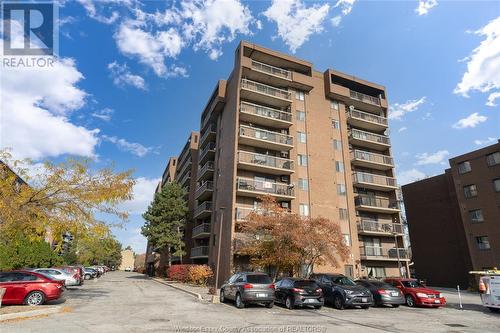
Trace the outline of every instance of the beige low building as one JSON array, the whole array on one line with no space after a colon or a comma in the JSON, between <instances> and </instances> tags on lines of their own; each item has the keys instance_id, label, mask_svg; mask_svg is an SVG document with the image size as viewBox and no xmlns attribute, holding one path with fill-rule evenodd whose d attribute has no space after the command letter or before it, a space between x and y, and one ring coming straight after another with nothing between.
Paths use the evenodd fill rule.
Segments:
<instances>
[{"instance_id":1,"label":"beige low building","mask_svg":"<svg viewBox=\"0 0 500 333\"><path fill-rule=\"evenodd\" d=\"M128 249L121 251L122 259L121 263L119 267L119 270L125 270L126 268L130 268L131 270L134 268L135 258L134 252L131 250Z\"/></svg>"}]
</instances>

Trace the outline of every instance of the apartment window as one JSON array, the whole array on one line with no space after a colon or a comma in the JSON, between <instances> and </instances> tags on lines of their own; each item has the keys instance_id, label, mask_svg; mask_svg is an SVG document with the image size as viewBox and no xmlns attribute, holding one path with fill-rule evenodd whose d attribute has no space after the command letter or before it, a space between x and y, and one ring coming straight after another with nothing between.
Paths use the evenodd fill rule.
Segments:
<instances>
[{"instance_id":1,"label":"apartment window","mask_svg":"<svg viewBox=\"0 0 500 333\"><path fill-rule=\"evenodd\" d=\"M499 164L500 164L500 152L497 152L487 155L487 162L488 166L493 166Z\"/></svg>"},{"instance_id":2,"label":"apartment window","mask_svg":"<svg viewBox=\"0 0 500 333\"><path fill-rule=\"evenodd\" d=\"M464 161L466 162L459 163L458 166L458 170L460 174L463 174L471 171L471 165L469 161Z\"/></svg>"},{"instance_id":3,"label":"apartment window","mask_svg":"<svg viewBox=\"0 0 500 333\"><path fill-rule=\"evenodd\" d=\"M303 111L297 111L296 113L296 117L297 121L305 121L306 113Z\"/></svg>"},{"instance_id":4,"label":"apartment window","mask_svg":"<svg viewBox=\"0 0 500 333\"><path fill-rule=\"evenodd\" d=\"M484 220L483 216L482 211L481 209L475 209L477 210L473 210L469 211L469 214L471 222L475 223L478 222L483 222Z\"/></svg>"},{"instance_id":5,"label":"apartment window","mask_svg":"<svg viewBox=\"0 0 500 333\"><path fill-rule=\"evenodd\" d=\"M295 97L297 100L304 101L304 92L302 91L297 90L295 93Z\"/></svg>"},{"instance_id":6,"label":"apartment window","mask_svg":"<svg viewBox=\"0 0 500 333\"><path fill-rule=\"evenodd\" d=\"M299 204L299 214L302 216L309 216L309 205L307 204Z\"/></svg>"},{"instance_id":7,"label":"apartment window","mask_svg":"<svg viewBox=\"0 0 500 333\"><path fill-rule=\"evenodd\" d=\"M339 208L339 216L340 220L347 220L348 218L348 210L344 208Z\"/></svg>"},{"instance_id":8,"label":"apartment window","mask_svg":"<svg viewBox=\"0 0 500 333\"><path fill-rule=\"evenodd\" d=\"M345 267L345 275L351 278L353 278L354 274L354 269L352 265L347 265L343 266Z\"/></svg>"},{"instance_id":9,"label":"apartment window","mask_svg":"<svg viewBox=\"0 0 500 333\"><path fill-rule=\"evenodd\" d=\"M337 101L331 101L331 108L338 111L339 109L339 105Z\"/></svg>"},{"instance_id":10,"label":"apartment window","mask_svg":"<svg viewBox=\"0 0 500 333\"><path fill-rule=\"evenodd\" d=\"M472 184L473 185L468 185L463 187L464 193L465 198L470 198L477 197L478 193L477 194L477 189L476 185Z\"/></svg>"},{"instance_id":11,"label":"apartment window","mask_svg":"<svg viewBox=\"0 0 500 333\"><path fill-rule=\"evenodd\" d=\"M344 243L346 246L350 246L352 245L351 243L351 239L350 234L343 234L343 239Z\"/></svg>"},{"instance_id":12,"label":"apartment window","mask_svg":"<svg viewBox=\"0 0 500 333\"><path fill-rule=\"evenodd\" d=\"M332 122L332 127L335 129L339 130L340 128L340 122L337 120L333 119Z\"/></svg>"},{"instance_id":13,"label":"apartment window","mask_svg":"<svg viewBox=\"0 0 500 333\"><path fill-rule=\"evenodd\" d=\"M333 148L336 150L342 150L341 140L340 142L340 140L334 139L333 142Z\"/></svg>"},{"instance_id":14,"label":"apartment window","mask_svg":"<svg viewBox=\"0 0 500 333\"><path fill-rule=\"evenodd\" d=\"M367 275L368 277L373 278L385 278L386 276L385 267L378 267L372 266L368 266L366 267Z\"/></svg>"},{"instance_id":15,"label":"apartment window","mask_svg":"<svg viewBox=\"0 0 500 333\"><path fill-rule=\"evenodd\" d=\"M301 166L307 166L308 164L308 160L307 155L298 154L297 157L298 155L298 164Z\"/></svg>"},{"instance_id":16,"label":"apartment window","mask_svg":"<svg viewBox=\"0 0 500 333\"><path fill-rule=\"evenodd\" d=\"M298 186L300 190L305 190L306 192L309 188L308 183L308 179L300 178L299 178L298 182Z\"/></svg>"},{"instance_id":17,"label":"apartment window","mask_svg":"<svg viewBox=\"0 0 500 333\"><path fill-rule=\"evenodd\" d=\"M477 245L480 250L486 250L490 249L490 244L487 236L478 236L477 238L476 236L476 241Z\"/></svg>"},{"instance_id":18,"label":"apartment window","mask_svg":"<svg viewBox=\"0 0 500 333\"><path fill-rule=\"evenodd\" d=\"M302 143L306 143L306 133L302 132L297 132L297 134L298 142Z\"/></svg>"},{"instance_id":19,"label":"apartment window","mask_svg":"<svg viewBox=\"0 0 500 333\"><path fill-rule=\"evenodd\" d=\"M493 180L494 189L496 192L500 192L500 178L496 179Z\"/></svg>"},{"instance_id":20,"label":"apartment window","mask_svg":"<svg viewBox=\"0 0 500 333\"><path fill-rule=\"evenodd\" d=\"M336 161L335 163L336 171L339 172L344 172L344 163L340 161Z\"/></svg>"},{"instance_id":21,"label":"apartment window","mask_svg":"<svg viewBox=\"0 0 500 333\"><path fill-rule=\"evenodd\" d=\"M337 184L337 193L340 195L345 196L346 194L346 188L345 184Z\"/></svg>"}]
</instances>

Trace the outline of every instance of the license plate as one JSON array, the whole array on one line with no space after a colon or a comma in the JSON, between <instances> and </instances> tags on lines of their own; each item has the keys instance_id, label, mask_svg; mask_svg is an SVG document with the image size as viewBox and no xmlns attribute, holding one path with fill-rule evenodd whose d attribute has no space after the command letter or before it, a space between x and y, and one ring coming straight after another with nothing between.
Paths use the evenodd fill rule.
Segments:
<instances>
[{"instance_id":1,"label":"license plate","mask_svg":"<svg viewBox=\"0 0 500 333\"><path fill-rule=\"evenodd\" d=\"M303 302L308 303L313 303L316 301L313 299L307 299Z\"/></svg>"},{"instance_id":2,"label":"license plate","mask_svg":"<svg viewBox=\"0 0 500 333\"><path fill-rule=\"evenodd\" d=\"M368 301L368 299L367 298L363 298L361 299L363 303L369 302Z\"/></svg>"},{"instance_id":3,"label":"license plate","mask_svg":"<svg viewBox=\"0 0 500 333\"><path fill-rule=\"evenodd\" d=\"M258 293L257 292L256 297L261 298L267 297L267 294L265 293Z\"/></svg>"},{"instance_id":4,"label":"license plate","mask_svg":"<svg viewBox=\"0 0 500 333\"><path fill-rule=\"evenodd\" d=\"M397 292L392 292L391 295L392 296L394 297L399 296L399 293Z\"/></svg>"},{"instance_id":5,"label":"license plate","mask_svg":"<svg viewBox=\"0 0 500 333\"><path fill-rule=\"evenodd\" d=\"M440 300L435 300L434 303L440 303Z\"/></svg>"}]
</instances>

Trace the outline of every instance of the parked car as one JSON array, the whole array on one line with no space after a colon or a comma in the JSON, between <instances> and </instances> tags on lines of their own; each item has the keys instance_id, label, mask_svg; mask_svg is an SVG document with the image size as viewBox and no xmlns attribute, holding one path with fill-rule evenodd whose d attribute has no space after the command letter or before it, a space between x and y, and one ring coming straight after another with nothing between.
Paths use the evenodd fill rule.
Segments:
<instances>
[{"instance_id":1,"label":"parked car","mask_svg":"<svg viewBox=\"0 0 500 333\"><path fill-rule=\"evenodd\" d=\"M76 278L75 274L69 273L67 271L59 269L51 268L38 268L40 269L35 269L32 271L46 275L54 279L58 280L62 280L65 282L65 286L73 286L80 285L80 281Z\"/></svg>"},{"instance_id":2,"label":"parked car","mask_svg":"<svg viewBox=\"0 0 500 333\"><path fill-rule=\"evenodd\" d=\"M85 267L84 270L84 279L87 280L93 279L97 277L98 274L96 270L88 267Z\"/></svg>"},{"instance_id":3,"label":"parked car","mask_svg":"<svg viewBox=\"0 0 500 333\"><path fill-rule=\"evenodd\" d=\"M322 290L314 280L294 278L284 278L276 283L275 288L275 302L283 304L289 309L292 309L299 306L301 307L306 306L312 306L316 309L320 309L324 304L324 299Z\"/></svg>"},{"instance_id":4,"label":"parked car","mask_svg":"<svg viewBox=\"0 0 500 333\"><path fill-rule=\"evenodd\" d=\"M125 272L131 272L132 271L131 267L126 267L125 270Z\"/></svg>"},{"instance_id":5,"label":"parked car","mask_svg":"<svg viewBox=\"0 0 500 333\"><path fill-rule=\"evenodd\" d=\"M370 291L366 288L360 285L358 285L351 279L341 274L312 274L311 276L322 289L325 299L325 303L333 304L335 308L340 310L349 307L354 307L358 306L364 309L368 309L373 303L373 297Z\"/></svg>"},{"instance_id":6,"label":"parked car","mask_svg":"<svg viewBox=\"0 0 500 333\"><path fill-rule=\"evenodd\" d=\"M372 294L374 300L374 304L379 306L384 305L390 305L393 307L398 307L402 304L405 304L405 300L404 296L401 291L397 288L382 281L378 280L361 279L354 282L368 289Z\"/></svg>"},{"instance_id":7,"label":"parked car","mask_svg":"<svg viewBox=\"0 0 500 333\"><path fill-rule=\"evenodd\" d=\"M252 272L241 272L233 275L221 286L220 295L220 299L221 303L231 300L235 301L236 307L239 308L244 308L246 304L253 303L260 303L264 304L269 308L273 308L275 295L274 285L268 275L264 273Z\"/></svg>"},{"instance_id":8,"label":"parked car","mask_svg":"<svg viewBox=\"0 0 500 333\"><path fill-rule=\"evenodd\" d=\"M384 280L386 282L397 288L404 294L405 300L407 305L411 307L417 306L440 307L445 305L446 301L440 292L426 287L426 286L415 279L393 278L389 278Z\"/></svg>"},{"instance_id":9,"label":"parked car","mask_svg":"<svg viewBox=\"0 0 500 333\"><path fill-rule=\"evenodd\" d=\"M64 287L64 281L52 279L52 278L46 275L30 271L23 271L0 272L0 288L5 288L6 290L2 300L2 304L15 304L40 305L48 301L59 299L61 297Z\"/></svg>"},{"instance_id":10,"label":"parked car","mask_svg":"<svg viewBox=\"0 0 500 333\"><path fill-rule=\"evenodd\" d=\"M78 281L78 285L82 283L80 282L83 281L84 277L80 274L80 270L78 268L71 266L62 266L60 267L55 267L53 268L59 269L68 273L69 274L70 274Z\"/></svg>"}]
</instances>

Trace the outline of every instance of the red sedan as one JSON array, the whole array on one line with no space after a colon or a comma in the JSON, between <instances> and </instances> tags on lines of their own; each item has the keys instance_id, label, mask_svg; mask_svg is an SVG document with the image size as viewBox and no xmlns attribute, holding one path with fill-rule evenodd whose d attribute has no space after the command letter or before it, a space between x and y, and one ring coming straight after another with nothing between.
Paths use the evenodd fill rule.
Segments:
<instances>
[{"instance_id":1,"label":"red sedan","mask_svg":"<svg viewBox=\"0 0 500 333\"><path fill-rule=\"evenodd\" d=\"M384 280L385 282L390 284L396 287L401 290L405 297L406 304L411 307L417 306L436 307L440 307L446 305L446 300L441 293L435 290L428 288L424 285L414 279L393 278L389 278Z\"/></svg>"},{"instance_id":2,"label":"red sedan","mask_svg":"<svg viewBox=\"0 0 500 333\"><path fill-rule=\"evenodd\" d=\"M35 272L25 271L12 271L8 272L0 272L0 288L6 288L5 293L2 300L2 304L15 304L40 305L48 301L59 299L61 297L64 287L64 281L55 280L47 276Z\"/></svg>"}]
</instances>

